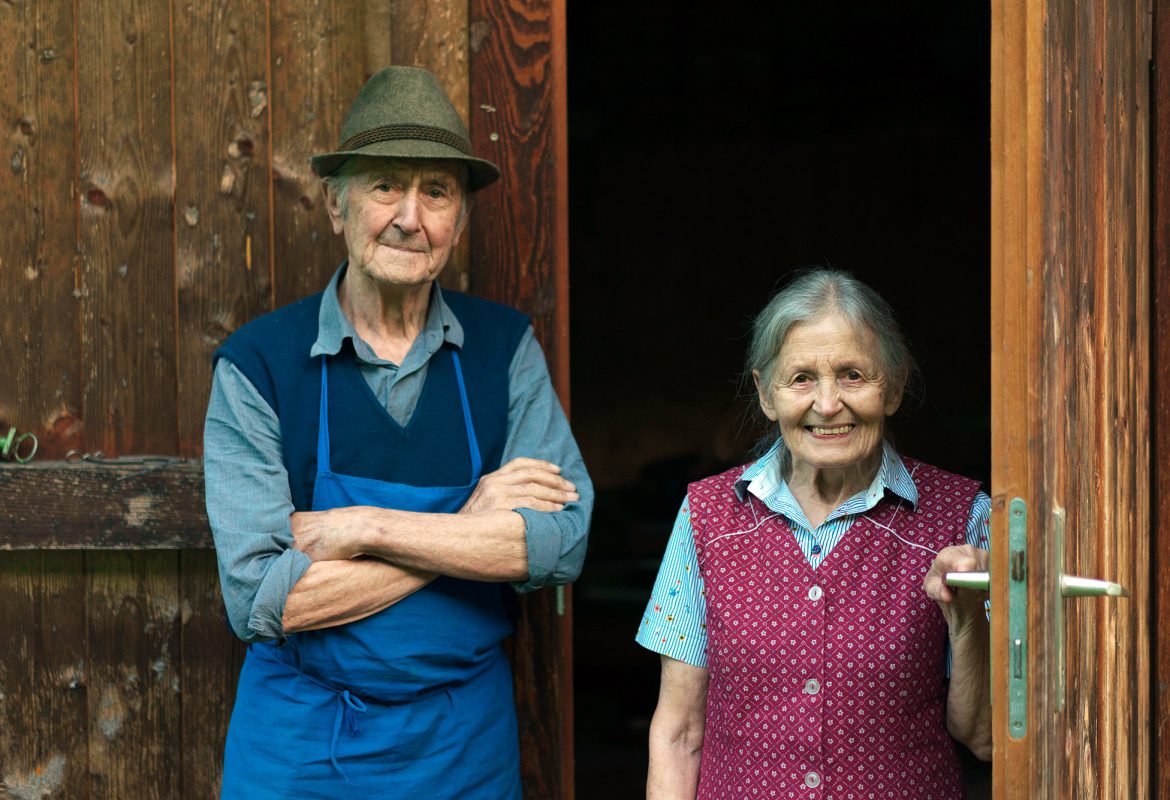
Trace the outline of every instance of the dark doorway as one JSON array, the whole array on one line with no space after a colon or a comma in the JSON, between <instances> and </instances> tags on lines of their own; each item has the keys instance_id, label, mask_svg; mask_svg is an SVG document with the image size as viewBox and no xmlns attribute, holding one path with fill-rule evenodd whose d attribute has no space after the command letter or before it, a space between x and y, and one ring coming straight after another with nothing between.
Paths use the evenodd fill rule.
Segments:
<instances>
[{"instance_id":1,"label":"dark doorway","mask_svg":"<svg viewBox=\"0 0 1170 800\"><path fill-rule=\"evenodd\" d=\"M745 460L756 435L739 382L748 322L794 267L825 263L850 270L893 302L926 376L926 402L893 429L900 451L979 479L989 480L989 8L978 4L748 4L740 7L658 0L569 2L570 215L573 425L598 491L589 558L575 594L576 751L578 796L614 800L643 796L648 722L657 698L658 658L632 642L686 483ZM980 797L987 770L971 767L972 797Z\"/></svg>"}]
</instances>

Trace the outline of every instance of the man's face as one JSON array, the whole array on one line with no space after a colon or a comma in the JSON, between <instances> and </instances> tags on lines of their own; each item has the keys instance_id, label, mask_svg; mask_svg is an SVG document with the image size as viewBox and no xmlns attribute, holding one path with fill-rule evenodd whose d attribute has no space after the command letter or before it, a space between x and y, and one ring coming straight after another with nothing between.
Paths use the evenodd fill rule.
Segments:
<instances>
[{"instance_id":1,"label":"man's face","mask_svg":"<svg viewBox=\"0 0 1170 800\"><path fill-rule=\"evenodd\" d=\"M350 266L379 284L402 288L429 285L443 269L463 230L465 218L461 211L464 201L456 163L440 161L406 161L383 159L368 159L365 167L351 178L347 198L348 207L345 215L334 192L329 192L327 204L334 232L345 236Z\"/></svg>"}]
</instances>

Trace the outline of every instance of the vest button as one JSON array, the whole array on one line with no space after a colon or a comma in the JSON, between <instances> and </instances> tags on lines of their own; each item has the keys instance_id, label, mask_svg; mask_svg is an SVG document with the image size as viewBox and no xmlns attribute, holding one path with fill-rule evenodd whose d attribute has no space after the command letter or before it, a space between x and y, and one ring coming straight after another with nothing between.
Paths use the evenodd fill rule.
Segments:
<instances>
[{"instance_id":1,"label":"vest button","mask_svg":"<svg viewBox=\"0 0 1170 800\"><path fill-rule=\"evenodd\" d=\"M804 782L807 787L811 788L815 788L819 786L821 782L821 777L816 771L809 771L804 777Z\"/></svg>"},{"instance_id":2,"label":"vest button","mask_svg":"<svg viewBox=\"0 0 1170 800\"><path fill-rule=\"evenodd\" d=\"M809 600L816 601L820 599L823 594L823 590L818 586L812 586L809 590L807 595Z\"/></svg>"},{"instance_id":3,"label":"vest button","mask_svg":"<svg viewBox=\"0 0 1170 800\"><path fill-rule=\"evenodd\" d=\"M818 680L814 679L809 679L805 685L804 691L810 695L816 695L820 690L820 685Z\"/></svg>"}]
</instances>

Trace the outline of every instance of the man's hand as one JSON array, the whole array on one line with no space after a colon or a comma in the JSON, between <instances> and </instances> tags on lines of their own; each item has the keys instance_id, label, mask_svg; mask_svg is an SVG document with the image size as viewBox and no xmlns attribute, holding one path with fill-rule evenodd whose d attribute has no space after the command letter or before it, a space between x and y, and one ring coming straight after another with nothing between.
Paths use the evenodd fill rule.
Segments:
<instances>
[{"instance_id":1,"label":"man's hand","mask_svg":"<svg viewBox=\"0 0 1170 800\"><path fill-rule=\"evenodd\" d=\"M950 572L987 571L989 558L987 551L967 545L948 547L940 551L925 576L923 587L926 594L939 604L952 636L965 631L975 619L986 619L984 602L988 596L987 592L969 589L958 589L945 585L945 575Z\"/></svg>"},{"instance_id":2,"label":"man's hand","mask_svg":"<svg viewBox=\"0 0 1170 800\"><path fill-rule=\"evenodd\" d=\"M497 470L482 477L460 513L471 513L490 510L512 510L518 508L526 508L538 511L551 512L563 510L566 504L579 499L575 485L560 475L560 466L546 461L527 458L515 458Z\"/></svg>"},{"instance_id":3,"label":"man's hand","mask_svg":"<svg viewBox=\"0 0 1170 800\"><path fill-rule=\"evenodd\" d=\"M321 561L346 560L363 554L360 543L362 534L368 531L372 524L365 513L373 509L364 506L338 508L320 512L295 512L290 517L295 548L309 556L314 562Z\"/></svg>"}]
</instances>

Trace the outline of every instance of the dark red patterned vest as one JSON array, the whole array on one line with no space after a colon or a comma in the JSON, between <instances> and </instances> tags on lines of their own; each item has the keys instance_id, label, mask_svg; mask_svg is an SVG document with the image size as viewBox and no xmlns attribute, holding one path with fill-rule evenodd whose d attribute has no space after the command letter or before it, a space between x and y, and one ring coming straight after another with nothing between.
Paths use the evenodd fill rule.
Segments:
<instances>
[{"instance_id":1,"label":"dark red patterned vest","mask_svg":"<svg viewBox=\"0 0 1170 800\"><path fill-rule=\"evenodd\" d=\"M979 483L905 458L920 496L917 508L888 494L871 512L857 520L816 571L810 567L787 523L751 494L741 503L733 490L744 466L689 486L689 505L707 605L709 688L698 800L740 800L756 798L961 800L962 792L957 756L945 728L946 624L939 608L922 590L923 578L938 549L964 543L964 531ZM887 528L920 548L901 542Z\"/></svg>"}]
</instances>

